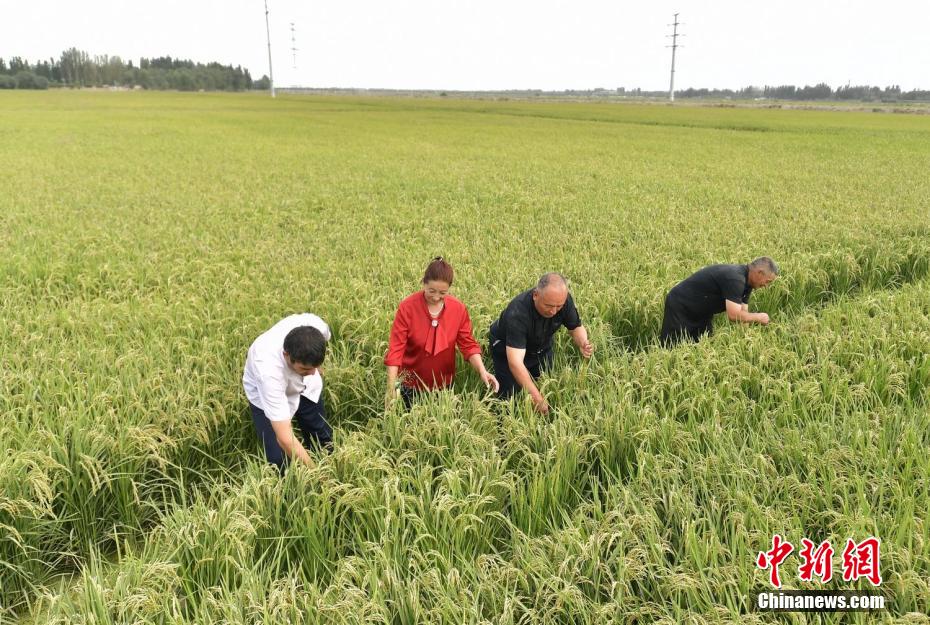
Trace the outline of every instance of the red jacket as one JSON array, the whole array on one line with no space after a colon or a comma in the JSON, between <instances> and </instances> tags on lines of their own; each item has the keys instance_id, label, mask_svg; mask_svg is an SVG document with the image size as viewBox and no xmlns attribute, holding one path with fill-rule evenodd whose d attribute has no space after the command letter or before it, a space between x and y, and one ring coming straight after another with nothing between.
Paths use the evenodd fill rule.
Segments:
<instances>
[{"instance_id":1,"label":"red jacket","mask_svg":"<svg viewBox=\"0 0 930 625\"><path fill-rule=\"evenodd\" d=\"M466 308L463 303L450 295L445 296L444 305L434 327L423 291L417 291L400 302L390 333L389 346L383 363L388 366L398 366L403 384L409 388L429 389L442 388L451 384L455 371L455 345L466 359L482 351L472 334L472 325Z\"/></svg>"}]
</instances>

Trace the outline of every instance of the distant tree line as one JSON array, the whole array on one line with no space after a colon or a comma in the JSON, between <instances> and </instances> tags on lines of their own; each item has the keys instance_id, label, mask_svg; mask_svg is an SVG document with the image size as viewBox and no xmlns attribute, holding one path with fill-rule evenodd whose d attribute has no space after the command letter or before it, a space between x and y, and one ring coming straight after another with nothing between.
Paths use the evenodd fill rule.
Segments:
<instances>
[{"instance_id":1,"label":"distant tree line","mask_svg":"<svg viewBox=\"0 0 930 625\"><path fill-rule=\"evenodd\" d=\"M897 85L882 88L868 85L847 85L834 89L824 82L813 86L797 87L793 85L771 86L750 86L739 89L724 89L690 88L675 91L676 98L742 99L817 100L846 100L872 102L877 101L891 102L902 101L930 101L930 90L915 89L905 92ZM534 96L540 97L599 98L627 97L636 98L667 98L668 90L646 90L638 88L619 87L613 90L602 88L575 90L548 91L536 89L487 92L506 97L511 96L517 97ZM450 95L447 91L439 95Z\"/></svg>"},{"instance_id":2,"label":"distant tree line","mask_svg":"<svg viewBox=\"0 0 930 625\"><path fill-rule=\"evenodd\" d=\"M136 66L132 60L124 61L118 56L92 55L73 47L62 52L58 59L53 58L32 63L16 55L7 61L0 57L0 89L46 89L50 87L105 87L110 86L159 90L199 91L238 91L270 88L268 76L253 81L247 69L213 62L205 64L169 57L141 58ZM913 90L905 92L897 85L882 88L868 85L841 86L834 90L824 82L813 86L798 87L790 85L756 87L750 86L737 90L726 89L691 88L675 91L678 98L750 99L763 98L785 100L924 101L930 100L930 90ZM602 88L590 90L566 90L560 94L571 96L607 96L611 94L639 97L663 97L668 92L621 88L613 92ZM523 92L538 95L550 93L539 90L530 90Z\"/></svg>"},{"instance_id":3,"label":"distant tree line","mask_svg":"<svg viewBox=\"0 0 930 625\"><path fill-rule=\"evenodd\" d=\"M701 89L689 88L676 92L676 97L687 98L725 98L748 99L763 98L785 100L844 100L867 101L901 101L930 100L930 90L913 90L905 92L897 85L882 88L868 85L841 86L834 90L827 83L820 83L814 86L797 87L793 85L755 87L751 86L739 90L721 89Z\"/></svg>"},{"instance_id":4,"label":"distant tree line","mask_svg":"<svg viewBox=\"0 0 930 625\"><path fill-rule=\"evenodd\" d=\"M690 88L675 91L676 98L741 99L818 100L847 100L871 102L878 101L890 102L903 101L930 101L930 90L915 89L905 92L897 85L882 88L868 85L848 85L839 87L835 90L825 83L820 83L814 86L797 87L793 85L771 86L750 86L739 89L724 89ZM668 90L647 90L636 88L619 87L614 90L600 88L581 90L566 89L561 91L528 90L518 91L502 91L501 94L544 96L591 97L603 97L664 98L668 96Z\"/></svg>"},{"instance_id":5,"label":"distant tree line","mask_svg":"<svg viewBox=\"0 0 930 625\"><path fill-rule=\"evenodd\" d=\"M254 82L247 69L213 62L205 64L169 57L141 58L136 66L131 59L125 62L118 56L92 55L73 47L61 53L58 59L53 58L32 63L18 56L7 60L0 58L0 89L46 89L50 87L105 87L109 86L150 89L168 89L184 91L241 91L251 89L267 89L269 81L266 77Z\"/></svg>"}]
</instances>

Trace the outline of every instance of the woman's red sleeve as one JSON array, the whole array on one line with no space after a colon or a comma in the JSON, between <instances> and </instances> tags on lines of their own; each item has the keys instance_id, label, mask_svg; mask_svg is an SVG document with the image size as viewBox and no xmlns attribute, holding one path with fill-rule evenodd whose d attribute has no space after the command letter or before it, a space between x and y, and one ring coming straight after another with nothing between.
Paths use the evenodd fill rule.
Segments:
<instances>
[{"instance_id":1,"label":"woman's red sleeve","mask_svg":"<svg viewBox=\"0 0 930 625\"><path fill-rule=\"evenodd\" d=\"M409 315L402 304L396 312L390 333L388 350L383 362L387 366L401 366L407 343L409 332Z\"/></svg>"},{"instance_id":2,"label":"woman's red sleeve","mask_svg":"<svg viewBox=\"0 0 930 625\"><path fill-rule=\"evenodd\" d=\"M473 335L472 326L467 309L463 304L462 311L462 321L459 327L457 338L457 346L466 362L472 355L481 353L481 347L475 339Z\"/></svg>"}]
</instances>

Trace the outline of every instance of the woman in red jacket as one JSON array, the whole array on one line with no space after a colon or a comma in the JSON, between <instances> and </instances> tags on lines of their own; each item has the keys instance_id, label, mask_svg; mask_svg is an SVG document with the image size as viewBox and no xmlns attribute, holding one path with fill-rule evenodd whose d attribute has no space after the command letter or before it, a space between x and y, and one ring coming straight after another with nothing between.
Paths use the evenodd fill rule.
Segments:
<instances>
[{"instance_id":1,"label":"woman in red jacket","mask_svg":"<svg viewBox=\"0 0 930 625\"><path fill-rule=\"evenodd\" d=\"M422 280L423 288L400 302L391 330L388 351L383 362L387 367L386 409L400 393L408 408L415 393L426 390L443 389L451 384L455 373L455 347L457 346L463 357L478 373L485 385L498 391L497 379L487 371L481 359L481 350L472 333L472 325L466 308L463 303L449 294L453 279L453 268L441 257L436 257L428 264Z\"/></svg>"}]
</instances>

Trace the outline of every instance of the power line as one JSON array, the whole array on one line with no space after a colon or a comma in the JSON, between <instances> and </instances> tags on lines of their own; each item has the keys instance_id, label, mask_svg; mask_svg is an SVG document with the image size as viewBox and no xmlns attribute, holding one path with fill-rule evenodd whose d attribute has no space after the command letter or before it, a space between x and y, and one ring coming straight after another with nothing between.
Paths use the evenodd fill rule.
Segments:
<instances>
[{"instance_id":1,"label":"power line","mask_svg":"<svg viewBox=\"0 0 930 625\"><path fill-rule=\"evenodd\" d=\"M670 77L669 98L670 102L674 102L674 87L676 51L678 47L684 47L677 44L677 38L685 35L681 35L676 31L679 25L678 18L679 13L674 13L674 22L669 26L673 26L673 34L665 37L670 37L674 40L671 46L665 46L672 48L671 67Z\"/></svg>"}]
</instances>

